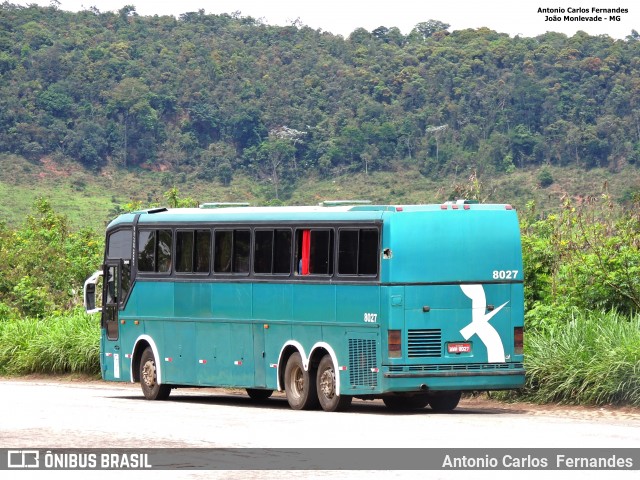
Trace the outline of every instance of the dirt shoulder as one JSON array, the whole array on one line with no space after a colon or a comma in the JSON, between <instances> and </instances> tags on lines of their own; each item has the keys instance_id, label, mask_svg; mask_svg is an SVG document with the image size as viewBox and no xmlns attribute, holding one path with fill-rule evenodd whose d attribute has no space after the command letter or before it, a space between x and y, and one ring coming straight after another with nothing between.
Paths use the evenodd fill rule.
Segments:
<instances>
[{"instance_id":1,"label":"dirt shoulder","mask_svg":"<svg viewBox=\"0 0 640 480\"><path fill-rule=\"evenodd\" d=\"M502 413L557 417L564 418L592 420L640 422L640 408L635 407L611 405L595 406L583 406L552 404L536 404L525 402L504 402L496 400L485 394L479 394L462 398L458 409L477 410L498 414ZM126 382L117 383L104 381L98 377L80 374L57 375L39 374L32 374L27 376L13 377L0 376L0 380L24 382L45 383L52 383L113 388L122 388L139 390L139 385ZM181 392L208 393L223 395L245 395L244 389L228 389L220 388L192 389L180 389ZM284 396L284 394L276 392L273 396Z\"/></svg>"},{"instance_id":2,"label":"dirt shoulder","mask_svg":"<svg viewBox=\"0 0 640 480\"><path fill-rule=\"evenodd\" d=\"M563 405L557 404L536 404L525 402L502 402L489 398L484 394L476 396L462 399L458 408L489 409L493 410L497 413L517 413L525 415L548 416L563 418L596 420L600 419L608 421L628 421L640 423L640 408L634 407L612 405L594 406Z\"/></svg>"}]
</instances>

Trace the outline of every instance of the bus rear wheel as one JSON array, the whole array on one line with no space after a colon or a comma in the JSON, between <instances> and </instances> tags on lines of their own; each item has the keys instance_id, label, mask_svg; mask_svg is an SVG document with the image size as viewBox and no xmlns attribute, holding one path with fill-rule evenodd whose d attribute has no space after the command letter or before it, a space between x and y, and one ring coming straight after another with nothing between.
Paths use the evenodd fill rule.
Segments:
<instances>
[{"instance_id":1,"label":"bus rear wheel","mask_svg":"<svg viewBox=\"0 0 640 480\"><path fill-rule=\"evenodd\" d=\"M300 354L296 352L289 357L285 369L284 382L287 401L292 409L297 410L305 410L315 408L318 403L316 391L315 371L310 368L305 371Z\"/></svg>"},{"instance_id":2,"label":"bus rear wheel","mask_svg":"<svg viewBox=\"0 0 640 480\"><path fill-rule=\"evenodd\" d=\"M336 374L333 362L331 356L327 354L321 359L317 373L316 388L320 405L324 411L332 412L344 410L350 406L352 400L352 396L338 395L336 389Z\"/></svg>"},{"instance_id":3,"label":"bus rear wheel","mask_svg":"<svg viewBox=\"0 0 640 480\"><path fill-rule=\"evenodd\" d=\"M164 400L168 398L171 390L171 386L158 383L156 361L155 357L151 348L147 347L142 354L140 362L140 375L139 375L142 391L146 399L151 400Z\"/></svg>"},{"instance_id":4,"label":"bus rear wheel","mask_svg":"<svg viewBox=\"0 0 640 480\"><path fill-rule=\"evenodd\" d=\"M429 403L432 409L437 412L446 412L454 410L457 406L460 400L462 391L455 391L453 392L440 392L436 394L430 394L429 399Z\"/></svg>"}]
</instances>

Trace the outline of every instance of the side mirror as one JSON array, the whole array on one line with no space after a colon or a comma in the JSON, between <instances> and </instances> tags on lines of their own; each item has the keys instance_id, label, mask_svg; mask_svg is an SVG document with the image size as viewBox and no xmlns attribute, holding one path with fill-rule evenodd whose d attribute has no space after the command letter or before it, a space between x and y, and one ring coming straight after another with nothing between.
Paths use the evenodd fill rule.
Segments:
<instances>
[{"instance_id":1,"label":"side mirror","mask_svg":"<svg viewBox=\"0 0 640 480\"><path fill-rule=\"evenodd\" d=\"M85 308L88 310L95 310L95 296L96 286L93 284L87 284L85 288Z\"/></svg>"},{"instance_id":2,"label":"side mirror","mask_svg":"<svg viewBox=\"0 0 640 480\"><path fill-rule=\"evenodd\" d=\"M96 306L96 293L97 289L96 286L99 280L103 276L103 271L101 270L95 272L85 281L84 286L84 306L87 313L94 313L101 312L102 308Z\"/></svg>"}]
</instances>

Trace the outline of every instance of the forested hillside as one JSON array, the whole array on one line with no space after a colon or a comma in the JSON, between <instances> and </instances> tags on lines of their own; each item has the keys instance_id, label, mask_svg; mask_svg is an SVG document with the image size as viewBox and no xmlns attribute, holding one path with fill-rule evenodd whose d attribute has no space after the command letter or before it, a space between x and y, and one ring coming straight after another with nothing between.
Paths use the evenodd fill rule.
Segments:
<instances>
[{"instance_id":1,"label":"forested hillside","mask_svg":"<svg viewBox=\"0 0 640 480\"><path fill-rule=\"evenodd\" d=\"M0 5L0 153L13 153L36 161L44 157L76 161L96 171L111 165L187 172L202 180L228 184L239 171L270 182L277 199L301 176L390 170L399 162L411 162L427 178L458 172L509 172L531 166L605 167L614 172L629 164L640 165L640 38L634 30L625 41L579 33L572 37L551 32L535 38L514 38L486 29L447 32L448 25L432 20L419 23L408 36L396 28L358 29L347 38L303 26L273 27L248 17L186 13L179 17L139 17L131 6L114 13L101 13L94 8L75 14L48 7L22 7L6 3Z\"/></svg>"},{"instance_id":2,"label":"forested hillside","mask_svg":"<svg viewBox=\"0 0 640 480\"><path fill-rule=\"evenodd\" d=\"M307 204L330 198L367 198L380 203L420 203L462 198L514 203L520 212L525 275L527 399L546 402L640 405L640 376L628 374L640 370L640 35L633 30L625 41L579 33L572 37L552 32L535 38L514 38L485 29L454 31L435 19L422 22L407 36L396 28L358 29L346 38L299 25L272 27L248 17L186 13L179 17L139 17L132 6L110 14L91 9L75 14L54 8L0 4L0 233L0 375L45 372L99 372L99 322L77 309L83 280L101 265L104 223L125 209L161 203L176 207L202 201Z\"/></svg>"}]
</instances>

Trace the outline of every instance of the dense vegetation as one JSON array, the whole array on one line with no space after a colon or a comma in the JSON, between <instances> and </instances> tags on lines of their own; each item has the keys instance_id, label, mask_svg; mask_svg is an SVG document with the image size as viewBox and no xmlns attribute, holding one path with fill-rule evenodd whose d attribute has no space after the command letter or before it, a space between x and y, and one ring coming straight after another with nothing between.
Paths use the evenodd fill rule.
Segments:
<instances>
[{"instance_id":1,"label":"dense vegetation","mask_svg":"<svg viewBox=\"0 0 640 480\"><path fill-rule=\"evenodd\" d=\"M53 211L49 203L43 199L39 199L32 212L20 228L11 229L0 222L0 314L0 318L17 314L28 317L43 317L64 312L77 305L84 280L90 273L98 268L101 262L103 242L94 232L87 229L75 232L69 230L66 217Z\"/></svg>"},{"instance_id":2,"label":"dense vegetation","mask_svg":"<svg viewBox=\"0 0 640 480\"><path fill-rule=\"evenodd\" d=\"M525 362L528 372L526 389L514 396L543 402L556 401L570 403L640 405L640 275L640 198L631 209L624 210L613 204L605 194L576 206L566 201L560 214L539 219L532 204L521 215L525 272L526 314ZM86 315L76 308L80 299L78 288L82 282L99 264L101 240L87 232L71 234L65 230L65 217L53 212L46 201L40 200L22 227L13 230L3 227L0 231L0 263L3 273L0 289L0 373L63 372L80 372L97 374L99 328L97 318ZM173 189L166 192L167 200L179 205L190 202Z\"/></svg>"},{"instance_id":3,"label":"dense vegetation","mask_svg":"<svg viewBox=\"0 0 640 480\"><path fill-rule=\"evenodd\" d=\"M191 12L179 17L139 17L131 6L114 13L100 13L94 8L76 14L36 6L22 7L6 3L0 5L0 160L14 167L0 176L0 188L8 185L26 195L42 165L63 177L71 163L104 175L114 190L127 190L122 179L132 171L140 194L128 206L159 201L180 207L194 201L180 198L172 180L152 188L142 170L170 172L172 178L225 186L252 176L264 185L241 184L242 195L308 203L316 199L303 182L327 183L319 191L363 198L357 188L373 190L369 178L386 175L371 196L390 202L399 199L439 201L455 197L500 200L482 188L481 178L530 174L542 190L557 182L560 168L584 171L598 167L637 172L640 162L640 37L634 31L626 40L550 33L534 38L511 37L485 29L448 32L446 24L432 20L418 24L408 36L395 28L359 29L346 38L301 26L271 27L251 18ZM595 197L593 188L578 198L566 197L550 214L532 202L520 210L525 268L527 385L522 394L537 401L640 404L640 216L640 186ZM82 282L100 263L103 240L94 230L70 228L68 217L55 211L48 200L39 199L28 216L16 208L18 221L0 224L0 373L57 372L97 372L98 321L78 310ZM54 193L68 196L69 187L86 196L92 213L111 196L111 217L127 206L86 177L69 175L69 183ZM396 180L408 171L422 178L422 194ZM445 174L456 180L446 188L433 183ZM267 195L250 191L268 184Z\"/></svg>"},{"instance_id":4,"label":"dense vegetation","mask_svg":"<svg viewBox=\"0 0 640 480\"><path fill-rule=\"evenodd\" d=\"M446 23L431 20L419 23L408 36L396 28L358 29L346 38L303 26L273 27L249 17L188 12L176 19L168 16L140 17L130 5L115 13L100 13L94 8L73 14L50 7L24 7L3 3L0 14L0 151L38 159L44 155L72 159L96 170L110 164L188 172L202 179L227 183L241 170L271 182L271 197L286 199L295 180L311 172L324 176L341 172L388 170L398 161L413 162L426 177L469 170L506 172L533 165L577 165L582 168L605 167L615 171L627 164L637 164L640 153L640 43L635 31L624 41L578 33L572 37L550 32L535 38L514 37L484 29L448 32ZM553 182L547 175L540 183Z\"/></svg>"},{"instance_id":5,"label":"dense vegetation","mask_svg":"<svg viewBox=\"0 0 640 480\"><path fill-rule=\"evenodd\" d=\"M606 404L620 404L640 407L640 356L637 351L640 346L640 314L630 318L611 312L575 310L570 317L557 322L557 316L550 316L554 328L544 331L532 330L527 334L525 346L527 377L527 384L522 393L509 396L543 403L558 402L572 404L601 405Z\"/></svg>"},{"instance_id":6,"label":"dense vegetation","mask_svg":"<svg viewBox=\"0 0 640 480\"><path fill-rule=\"evenodd\" d=\"M625 210L612 201L607 193L597 198L584 198L580 204L566 200L560 213L541 219L536 215L535 205L529 204L527 212L521 212L521 222L525 276L525 325L526 329L525 362L528 373L523 396L534 401L585 404L623 403L640 406L640 296L640 197L635 197L633 206Z\"/></svg>"},{"instance_id":7,"label":"dense vegetation","mask_svg":"<svg viewBox=\"0 0 640 480\"><path fill-rule=\"evenodd\" d=\"M66 216L55 212L46 199L39 199L20 227L12 229L0 222L0 319L0 374L51 373L88 373L96 376L99 370L99 325L95 317L84 314L81 309L81 290L85 278L100 266L104 241L92 230L70 231Z\"/></svg>"},{"instance_id":8,"label":"dense vegetation","mask_svg":"<svg viewBox=\"0 0 640 480\"><path fill-rule=\"evenodd\" d=\"M15 375L36 373L55 374L81 373L99 377L99 351L100 329L95 317L87 315L79 310L61 315L53 315L44 319L30 318L24 319L2 320L0 314L0 374L11 374Z\"/></svg>"}]
</instances>

